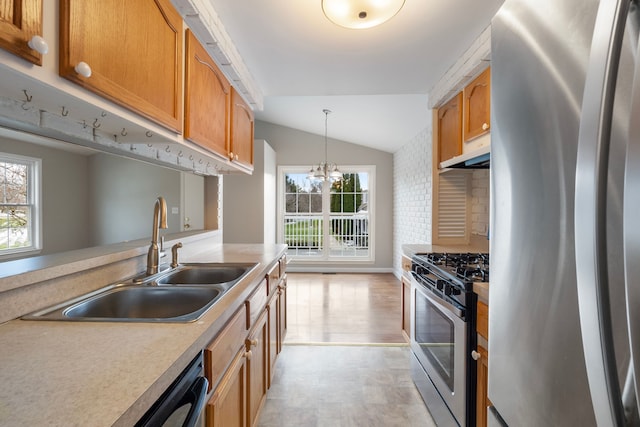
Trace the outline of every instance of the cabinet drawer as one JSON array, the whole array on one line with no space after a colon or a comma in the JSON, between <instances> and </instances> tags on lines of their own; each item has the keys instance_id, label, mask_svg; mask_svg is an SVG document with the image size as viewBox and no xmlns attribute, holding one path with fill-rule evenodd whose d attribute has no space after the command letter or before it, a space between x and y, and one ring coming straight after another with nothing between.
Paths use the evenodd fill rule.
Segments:
<instances>
[{"instance_id":1,"label":"cabinet drawer","mask_svg":"<svg viewBox=\"0 0 640 427\"><path fill-rule=\"evenodd\" d=\"M245 303L246 307L246 327L248 330L264 309L266 305L268 293L268 282L265 278L258 286L251 296L250 296Z\"/></svg>"},{"instance_id":2,"label":"cabinet drawer","mask_svg":"<svg viewBox=\"0 0 640 427\"><path fill-rule=\"evenodd\" d=\"M477 333L483 337L488 340L488 319L489 313L487 304L479 301L477 304Z\"/></svg>"},{"instance_id":3,"label":"cabinet drawer","mask_svg":"<svg viewBox=\"0 0 640 427\"><path fill-rule=\"evenodd\" d=\"M209 381L209 390L218 383L230 363L240 348L244 347L247 330L246 315L246 310L243 305L235 314L230 321L210 345L205 348L205 374Z\"/></svg>"}]
</instances>

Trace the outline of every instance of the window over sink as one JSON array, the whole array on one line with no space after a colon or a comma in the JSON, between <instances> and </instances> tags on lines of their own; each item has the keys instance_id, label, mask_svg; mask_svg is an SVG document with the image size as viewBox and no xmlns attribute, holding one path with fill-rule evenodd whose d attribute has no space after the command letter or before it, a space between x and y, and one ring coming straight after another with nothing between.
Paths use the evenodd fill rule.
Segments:
<instances>
[{"instance_id":1,"label":"window over sink","mask_svg":"<svg viewBox=\"0 0 640 427\"><path fill-rule=\"evenodd\" d=\"M40 200L40 187L41 159L32 158L4 153L0 153L0 259L9 258L12 254L41 250L40 233L41 214L39 210Z\"/></svg>"},{"instance_id":2,"label":"window over sink","mask_svg":"<svg viewBox=\"0 0 640 427\"><path fill-rule=\"evenodd\" d=\"M374 238L373 233L375 178L375 166L339 166L344 179L338 181L322 181L310 180L308 176L308 166L282 166L278 168L278 241L288 245L287 255L293 260L316 261L326 261L371 262L374 258Z\"/></svg>"}]
</instances>

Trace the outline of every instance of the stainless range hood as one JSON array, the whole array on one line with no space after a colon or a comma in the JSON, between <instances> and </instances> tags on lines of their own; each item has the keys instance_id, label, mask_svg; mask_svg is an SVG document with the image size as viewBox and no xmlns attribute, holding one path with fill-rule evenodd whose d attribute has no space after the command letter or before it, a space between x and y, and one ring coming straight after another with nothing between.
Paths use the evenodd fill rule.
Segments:
<instances>
[{"instance_id":1,"label":"stainless range hood","mask_svg":"<svg viewBox=\"0 0 640 427\"><path fill-rule=\"evenodd\" d=\"M440 163L440 169L447 169L451 168L460 169L488 169L490 166L490 145L486 145L473 150Z\"/></svg>"}]
</instances>

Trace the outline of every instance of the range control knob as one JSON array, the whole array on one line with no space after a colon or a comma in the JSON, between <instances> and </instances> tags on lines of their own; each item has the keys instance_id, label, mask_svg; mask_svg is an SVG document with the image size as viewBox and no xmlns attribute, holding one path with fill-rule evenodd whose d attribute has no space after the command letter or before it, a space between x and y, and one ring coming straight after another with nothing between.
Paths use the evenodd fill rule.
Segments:
<instances>
[{"instance_id":1,"label":"range control knob","mask_svg":"<svg viewBox=\"0 0 640 427\"><path fill-rule=\"evenodd\" d=\"M442 290L447 288L448 286L444 280L442 280L438 279L437 281L436 279L436 285L437 289ZM445 292L446 294L446 291Z\"/></svg>"},{"instance_id":2,"label":"range control knob","mask_svg":"<svg viewBox=\"0 0 640 427\"><path fill-rule=\"evenodd\" d=\"M459 295L461 294L461 290L455 287L452 287L451 292L452 295Z\"/></svg>"}]
</instances>

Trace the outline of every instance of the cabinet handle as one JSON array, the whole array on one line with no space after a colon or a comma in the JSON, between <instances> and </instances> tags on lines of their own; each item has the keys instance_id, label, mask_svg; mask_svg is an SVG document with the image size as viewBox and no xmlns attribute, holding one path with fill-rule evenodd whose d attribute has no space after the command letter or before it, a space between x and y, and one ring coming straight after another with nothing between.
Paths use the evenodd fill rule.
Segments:
<instances>
[{"instance_id":1,"label":"cabinet handle","mask_svg":"<svg viewBox=\"0 0 640 427\"><path fill-rule=\"evenodd\" d=\"M245 352L244 356L247 360L251 360L252 356L252 354L251 350Z\"/></svg>"},{"instance_id":2,"label":"cabinet handle","mask_svg":"<svg viewBox=\"0 0 640 427\"><path fill-rule=\"evenodd\" d=\"M74 68L74 70L79 74L87 78L91 76L92 72L91 68L86 62L80 61Z\"/></svg>"},{"instance_id":3,"label":"cabinet handle","mask_svg":"<svg viewBox=\"0 0 640 427\"><path fill-rule=\"evenodd\" d=\"M481 354L474 350L471 353L471 357L475 360L477 361L478 360L481 358Z\"/></svg>"},{"instance_id":4,"label":"cabinet handle","mask_svg":"<svg viewBox=\"0 0 640 427\"><path fill-rule=\"evenodd\" d=\"M488 130L490 126L488 125L490 124L484 123L483 122L482 129L483 130Z\"/></svg>"},{"instance_id":5,"label":"cabinet handle","mask_svg":"<svg viewBox=\"0 0 640 427\"><path fill-rule=\"evenodd\" d=\"M38 35L34 35L27 43L30 48L34 50L43 55L47 54L48 52L48 45L46 41L40 36Z\"/></svg>"}]
</instances>

